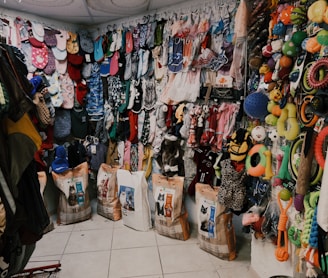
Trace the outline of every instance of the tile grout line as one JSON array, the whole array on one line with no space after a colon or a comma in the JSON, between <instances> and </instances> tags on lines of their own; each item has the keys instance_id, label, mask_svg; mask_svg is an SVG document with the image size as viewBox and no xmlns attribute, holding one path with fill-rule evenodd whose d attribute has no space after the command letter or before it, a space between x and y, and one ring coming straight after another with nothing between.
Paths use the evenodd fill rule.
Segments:
<instances>
[{"instance_id":1,"label":"tile grout line","mask_svg":"<svg viewBox=\"0 0 328 278\"><path fill-rule=\"evenodd\" d=\"M108 269L107 273L108 273L107 277L110 278L110 273L111 261L112 257L113 245L114 238L115 226L115 220L112 227L112 234L110 248L108 267Z\"/></svg>"},{"instance_id":2,"label":"tile grout line","mask_svg":"<svg viewBox=\"0 0 328 278\"><path fill-rule=\"evenodd\" d=\"M156 245L158 253L160 263L162 275L163 278L164 276L164 272L162 262L161 256L158 243L158 239L157 234L158 234L155 228L155 224L153 227L154 229L155 237Z\"/></svg>"},{"instance_id":3,"label":"tile grout line","mask_svg":"<svg viewBox=\"0 0 328 278\"><path fill-rule=\"evenodd\" d=\"M74 225L69 233L69 236L66 243L60 258L60 261L62 261L64 255L70 239L72 235L75 225L75 223L72 225Z\"/></svg>"}]
</instances>

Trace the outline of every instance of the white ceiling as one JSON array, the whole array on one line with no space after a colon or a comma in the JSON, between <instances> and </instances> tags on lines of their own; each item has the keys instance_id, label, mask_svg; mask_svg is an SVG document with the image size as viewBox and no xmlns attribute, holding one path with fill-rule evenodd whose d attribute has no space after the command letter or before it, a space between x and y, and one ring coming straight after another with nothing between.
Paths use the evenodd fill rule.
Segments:
<instances>
[{"instance_id":1,"label":"white ceiling","mask_svg":"<svg viewBox=\"0 0 328 278\"><path fill-rule=\"evenodd\" d=\"M2 8L24 12L43 17L69 23L88 26L92 26L117 20L127 17L135 16L159 9L161 9L176 4L191 1L189 0L0 0L0 7Z\"/></svg>"}]
</instances>

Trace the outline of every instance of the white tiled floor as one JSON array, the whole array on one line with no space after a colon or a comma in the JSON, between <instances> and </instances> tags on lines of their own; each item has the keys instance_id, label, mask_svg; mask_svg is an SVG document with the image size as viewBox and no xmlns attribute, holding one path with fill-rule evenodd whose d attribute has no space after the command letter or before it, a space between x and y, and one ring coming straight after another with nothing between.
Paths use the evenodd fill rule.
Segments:
<instances>
[{"instance_id":1,"label":"white tiled floor","mask_svg":"<svg viewBox=\"0 0 328 278\"><path fill-rule=\"evenodd\" d=\"M108 278L128 277L163 278L230 278L234 277L253 278L257 276L250 266L250 237L243 234L238 227L236 228L238 257L233 261L224 261L200 249L197 240L196 230L192 231L191 237L186 241L175 240L157 234L154 229L147 232L139 232L123 225L122 220L115 222L109 220L97 214L93 205L93 214L90 220L74 224L62 226L55 225L55 229L45 235L37 244L27 268L37 265L48 265L59 261L62 265L57 277L65 278Z\"/></svg>"}]
</instances>

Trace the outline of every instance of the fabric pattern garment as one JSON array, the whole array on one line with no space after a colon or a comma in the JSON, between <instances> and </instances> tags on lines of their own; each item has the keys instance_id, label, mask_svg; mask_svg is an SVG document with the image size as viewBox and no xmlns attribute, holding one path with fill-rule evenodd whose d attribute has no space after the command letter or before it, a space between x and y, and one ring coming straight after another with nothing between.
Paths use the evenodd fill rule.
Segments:
<instances>
[{"instance_id":1,"label":"fabric pattern garment","mask_svg":"<svg viewBox=\"0 0 328 278\"><path fill-rule=\"evenodd\" d=\"M87 83L89 88L89 91L86 97L87 102L86 107L87 113L88 111L89 119L92 121L97 121L103 118L104 114L104 106L103 91L102 82L100 74L100 68L98 64L97 63L93 63L93 65L91 75Z\"/></svg>"},{"instance_id":2,"label":"fabric pattern garment","mask_svg":"<svg viewBox=\"0 0 328 278\"><path fill-rule=\"evenodd\" d=\"M168 69L172 72L176 73L181 71L183 66L183 40L179 38L171 37L169 41L169 46L168 65Z\"/></svg>"},{"instance_id":3,"label":"fabric pattern garment","mask_svg":"<svg viewBox=\"0 0 328 278\"><path fill-rule=\"evenodd\" d=\"M238 172L232 164L230 159L226 159L220 162L221 170L221 184L218 197L219 202L227 207L236 211L241 211L245 203L246 191L246 187L244 183L246 176L246 172L244 168Z\"/></svg>"},{"instance_id":4,"label":"fabric pattern garment","mask_svg":"<svg viewBox=\"0 0 328 278\"><path fill-rule=\"evenodd\" d=\"M143 78L142 81L143 100L143 105L142 105L145 110L149 110L153 109L156 103L157 99L155 88L155 83L154 78Z\"/></svg>"},{"instance_id":5,"label":"fabric pattern garment","mask_svg":"<svg viewBox=\"0 0 328 278\"><path fill-rule=\"evenodd\" d=\"M108 97L107 101L110 106L111 106L113 110L114 118L117 114L117 112L121 103L121 94L124 93L123 90L123 86L121 80L116 76L110 76L107 78L108 90Z\"/></svg>"}]
</instances>

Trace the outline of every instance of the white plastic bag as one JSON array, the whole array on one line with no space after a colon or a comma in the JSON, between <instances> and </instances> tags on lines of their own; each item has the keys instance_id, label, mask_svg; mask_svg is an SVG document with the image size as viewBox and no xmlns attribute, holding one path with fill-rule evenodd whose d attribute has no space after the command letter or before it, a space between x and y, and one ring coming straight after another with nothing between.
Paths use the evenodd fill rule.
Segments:
<instances>
[{"instance_id":1,"label":"white plastic bag","mask_svg":"<svg viewBox=\"0 0 328 278\"><path fill-rule=\"evenodd\" d=\"M148 197L148 185L145 176L145 172L141 171L131 172L127 170L119 169L117 171L118 193L119 199L121 204L123 224L127 226L136 230L143 231L148 231L151 227L151 218L149 202Z\"/></svg>"}]
</instances>

